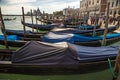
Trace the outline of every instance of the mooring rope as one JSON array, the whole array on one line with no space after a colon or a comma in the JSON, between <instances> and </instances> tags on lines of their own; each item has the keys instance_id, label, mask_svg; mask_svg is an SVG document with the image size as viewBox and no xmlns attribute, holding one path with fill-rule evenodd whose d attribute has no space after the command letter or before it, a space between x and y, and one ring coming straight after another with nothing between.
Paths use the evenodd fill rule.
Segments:
<instances>
[{"instance_id":1,"label":"mooring rope","mask_svg":"<svg viewBox=\"0 0 120 80\"><path fill-rule=\"evenodd\" d=\"M108 57L108 61L110 72L111 72L113 77L117 77L116 76L114 72L112 66L111 61Z\"/></svg>"}]
</instances>

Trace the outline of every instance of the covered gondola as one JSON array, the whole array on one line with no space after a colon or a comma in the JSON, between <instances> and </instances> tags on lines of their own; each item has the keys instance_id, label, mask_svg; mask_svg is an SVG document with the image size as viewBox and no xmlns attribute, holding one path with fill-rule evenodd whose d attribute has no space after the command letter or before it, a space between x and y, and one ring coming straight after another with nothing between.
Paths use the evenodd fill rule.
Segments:
<instances>
[{"instance_id":1,"label":"covered gondola","mask_svg":"<svg viewBox=\"0 0 120 80\"><path fill-rule=\"evenodd\" d=\"M111 48L110 46L104 47L90 47L80 46L64 42L60 43L53 44L40 42L31 41L31 42L26 43L26 44L17 50L12 53L11 56L9 53L7 57L7 58L11 58L5 62L3 58L0 62L0 70L2 70L6 69L6 71L13 71L17 70L18 71L16 72L21 71L25 72L26 71L31 72L29 71L36 72L40 72L45 70L46 72L46 69L48 73L50 71L54 71L56 72L61 70L66 71L72 71L77 72L75 71L83 72L87 70L87 71L91 71L96 70L103 69L107 67L108 67L107 60L108 58L114 60L118 52L118 47L112 46ZM4 53L4 51L0 52L0 53ZM4 54L1 54L1 56L4 56ZM6 54L8 53L6 52L5 52Z\"/></svg>"},{"instance_id":2,"label":"covered gondola","mask_svg":"<svg viewBox=\"0 0 120 80\"><path fill-rule=\"evenodd\" d=\"M12 19L8 18L4 18L4 21L9 21L16 20L16 17Z\"/></svg>"},{"instance_id":3,"label":"covered gondola","mask_svg":"<svg viewBox=\"0 0 120 80\"><path fill-rule=\"evenodd\" d=\"M53 22L53 20L51 19L47 20L49 19L43 19L35 18L39 21L47 24L52 24Z\"/></svg>"},{"instance_id":4,"label":"covered gondola","mask_svg":"<svg viewBox=\"0 0 120 80\"><path fill-rule=\"evenodd\" d=\"M93 30L82 30L70 28L60 28L56 27L54 28L50 31L55 32L68 33L76 34L87 35L92 35L93 34ZM38 32L40 33L34 32L29 31L31 30L26 30L25 33L26 37L31 38L39 38L43 35L47 33L45 32ZM6 29L6 34L11 35L17 35L23 37L24 35L24 31L22 30L12 30ZM103 34L103 33L105 29L104 28L102 29L98 29L100 28L96 29L96 35L98 35ZM108 28L108 32L111 32L117 29L117 27L116 26L112 26Z\"/></svg>"},{"instance_id":5,"label":"covered gondola","mask_svg":"<svg viewBox=\"0 0 120 80\"><path fill-rule=\"evenodd\" d=\"M48 24L44 25L40 24L36 24L28 23L24 23L22 22L23 25L28 27L40 30L50 30L54 28L54 27L59 25L56 24Z\"/></svg>"},{"instance_id":6,"label":"covered gondola","mask_svg":"<svg viewBox=\"0 0 120 80\"><path fill-rule=\"evenodd\" d=\"M70 28L60 28L56 27L54 28L50 31L55 32L68 33L78 34L87 35L92 35L94 30L93 29L87 30L76 29ZM104 33L105 29L106 28L97 28L95 31L96 35L100 35ZM117 26L109 26L108 29L108 33L111 32L112 32L117 29Z\"/></svg>"},{"instance_id":7,"label":"covered gondola","mask_svg":"<svg viewBox=\"0 0 120 80\"><path fill-rule=\"evenodd\" d=\"M45 35L41 38L28 38L20 37L20 39L18 40L7 40L9 46L17 47L21 47L22 46L28 41L34 40L36 41L40 41L42 40L44 42L54 43L61 42L67 42L80 45L89 46L101 46L101 44L103 37L101 36L92 37L90 36L84 36L75 34L63 33L49 32L49 33ZM107 34L106 37L106 45L109 45L114 43L120 40L120 34L118 33L114 33L116 34ZM3 38L1 41L0 39L0 44L5 45Z\"/></svg>"},{"instance_id":8,"label":"covered gondola","mask_svg":"<svg viewBox=\"0 0 120 80\"><path fill-rule=\"evenodd\" d=\"M94 37L90 36L86 36L75 34L65 33L53 32L49 32L49 33L43 36L42 41L45 42L53 43L62 42L67 41L65 42L73 43L81 45L94 46L101 46L101 43L103 39L103 36L96 36ZM106 40L107 44L105 45L109 45L116 42L120 40L120 33L110 33L112 34L107 34L106 36Z\"/></svg>"},{"instance_id":9,"label":"covered gondola","mask_svg":"<svg viewBox=\"0 0 120 80\"><path fill-rule=\"evenodd\" d=\"M40 32L40 33L29 31L31 30L26 30L25 33L26 38L42 38L40 37L48 32ZM12 30L6 29L6 34L9 35L16 35L22 37L24 37L24 31L22 30Z\"/></svg>"}]
</instances>

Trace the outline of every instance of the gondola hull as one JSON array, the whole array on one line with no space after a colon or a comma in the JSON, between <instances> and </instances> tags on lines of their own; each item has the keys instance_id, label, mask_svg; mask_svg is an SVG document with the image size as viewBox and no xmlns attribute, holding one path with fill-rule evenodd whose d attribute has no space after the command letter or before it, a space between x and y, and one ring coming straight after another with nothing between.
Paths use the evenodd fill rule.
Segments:
<instances>
[{"instance_id":1,"label":"gondola hull","mask_svg":"<svg viewBox=\"0 0 120 80\"><path fill-rule=\"evenodd\" d=\"M50 31L54 32L67 33L71 33L75 34L86 35L90 36L94 34L95 35L103 35L105 28L97 28L95 31L95 33L92 32L94 32L93 29L89 30L83 30L70 28L58 28L56 27ZM112 32L118 28L116 26L112 26L108 28L108 33Z\"/></svg>"},{"instance_id":2,"label":"gondola hull","mask_svg":"<svg viewBox=\"0 0 120 80\"><path fill-rule=\"evenodd\" d=\"M74 42L74 44L77 44L77 45L83 45L83 46L93 46L93 47L97 47L102 45L102 40L97 40L97 41L89 41L89 42ZM7 41L8 44L8 46L12 46L12 47L21 47L21 46L25 45L26 42L28 41L28 39L26 39L27 41L22 41L22 40L19 40L19 41ZM112 38L111 39L106 39L106 46L113 44L113 43L118 42L120 40L120 37ZM0 43L1 45L5 45L5 43L4 40L0 40ZM37 40L39 42L40 40L39 39L34 39ZM34 40L33 38L31 40ZM30 41L30 40L29 40Z\"/></svg>"},{"instance_id":3,"label":"gondola hull","mask_svg":"<svg viewBox=\"0 0 120 80\"><path fill-rule=\"evenodd\" d=\"M24 37L29 38L41 38L42 34L43 35L47 33L36 34L35 32L35 34L30 32L26 32L24 36L24 31L22 29L21 31L17 30L7 30L6 28L6 34L9 35L16 35L22 37L26 36Z\"/></svg>"},{"instance_id":4,"label":"gondola hull","mask_svg":"<svg viewBox=\"0 0 120 80\"><path fill-rule=\"evenodd\" d=\"M94 72L103 70L107 68L108 68L108 62L107 60L103 60L94 62L82 63L69 65L53 65L55 66L51 65L38 65L28 64L30 65L24 64L12 64L11 59L12 57L11 56L14 52L14 50L0 50L0 72L7 72L20 73L35 74L69 74L73 73L71 74L83 73ZM112 65L116 64L115 63L115 57L111 59Z\"/></svg>"},{"instance_id":5,"label":"gondola hull","mask_svg":"<svg viewBox=\"0 0 120 80\"><path fill-rule=\"evenodd\" d=\"M65 65L67 66L60 65L56 65L52 66L48 65L34 65L30 64L32 65L20 64L21 65L17 64L12 64L12 62L10 61L0 61L0 66L1 64L0 68L0 72L7 72L20 73L35 74L72 74L70 73L74 74L87 73L99 71L103 70L108 68L108 62L107 60L105 61L92 62L88 63L81 63L78 65L72 64L74 65ZM112 65L116 64L115 63L115 60L112 60Z\"/></svg>"}]
</instances>

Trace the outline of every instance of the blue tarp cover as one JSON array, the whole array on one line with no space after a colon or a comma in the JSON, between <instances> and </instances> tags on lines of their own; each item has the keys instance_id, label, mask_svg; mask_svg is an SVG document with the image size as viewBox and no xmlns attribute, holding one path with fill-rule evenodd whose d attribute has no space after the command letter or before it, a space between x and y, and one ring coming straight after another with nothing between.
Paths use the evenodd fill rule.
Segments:
<instances>
[{"instance_id":1,"label":"blue tarp cover","mask_svg":"<svg viewBox=\"0 0 120 80\"><path fill-rule=\"evenodd\" d=\"M80 60L80 62L93 61L99 60L103 60L114 56L114 58L117 54L119 49L119 47L115 46L110 46L96 47L89 47L76 45L72 44L74 47L76 51L79 56Z\"/></svg>"},{"instance_id":2,"label":"blue tarp cover","mask_svg":"<svg viewBox=\"0 0 120 80\"><path fill-rule=\"evenodd\" d=\"M20 37L19 37L15 35L8 35L6 36L7 40L11 41L20 40ZM0 40L4 40L4 36L2 35L0 35Z\"/></svg>"},{"instance_id":3,"label":"blue tarp cover","mask_svg":"<svg viewBox=\"0 0 120 80\"><path fill-rule=\"evenodd\" d=\"M43 42L48 42L53 43L60 42L64 42L65 41L70 43L74 43L75 41L80 42L84 42L93 41L102 40L103 38L103 36L98 36L94 37L88 36L84 36L76 34L63 33L53 32L49 32L49 33L45 35L42 39ZM115 38L116 37L120 37L120 33L116 33L112 34L108 34L106 35L106 39Z\"/></svg>"}]
</instances>

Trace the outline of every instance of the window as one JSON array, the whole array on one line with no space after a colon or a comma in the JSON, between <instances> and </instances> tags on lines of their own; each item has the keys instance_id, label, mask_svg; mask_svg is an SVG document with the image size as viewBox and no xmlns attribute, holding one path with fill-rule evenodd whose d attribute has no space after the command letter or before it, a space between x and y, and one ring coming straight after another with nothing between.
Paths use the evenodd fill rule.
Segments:
<instances>
[{"instance_id":1,"label":"window","mask_svg":"<svg viewBox=\"0 0 120 80\"><path fill-rule=\"evenodd\" d=\"M102 5L103 4L106 4L108 2L105 0L101 0Z\"/></svg>"},{"instance_id":2,"label":"window","mask_svg":"<svg viewBox=\"0 0 120 80\"><path fill-rule=\"evenodd\" d=\"M118 2L119 4L118 0L116 2L116 6L118 6Z\"/></svg>"},{"instance_id":3,"label":"window","mask_svg":"<svg viewBox=\"0 0 120 80\"><path fill-rule=\"evenodd\" d=\"M114 5L114 2L112 2L112 6L111 7L115 6Z\"/></svg>"},{"instance_id":4,"label":"window","mask_svg":"<svg viewBox=\"0 0 120 80\"><path fill-rule=\"evenodd\" d=\"M91 1L89 1L89 6L91 3Z\"/></svg>"},{"instance_id":5,"label":"window","mask_svg":"<svg viewBox=\"0 0 120 80\"><path fill-rule=\"evenodd\" d=\"M118 12L119 16L120 14L120 9Z\"/></svg>"},{"instance_id":6,"label":"window","mask_svg":"<svg viewBox=\"0 0 120 80\"><path fill-rule=\"evenodd\" d=\"M113 14L114 18L116 14L116 11L114 11L114 16Z\"/></svg>"},{"instance_id":7,"label":"window","mask_svg":"<svg viewBox=\"0 0 120 80\"><path fill-rule=\"evenodd\" d=\"M94 0L92 0L92 5L94 5Z\"/></svg>"},{"instance_id":8,"label":"window","mask_svg":"<svg viewBox=\"0 0 120 80\"><path fill-rule=\"evenodd\" d=\"M97 0L97 3L99 3L99 0Z\"/></svg>"},{"instance_id":9,"label":"window","mask_svg":"<svg viewBox=\"0 0 120 80\"><path fill-rule=\"evenodd\" d=\"M110 11L110 15L112 15L112 11Z\"/></svg>"}]
</instances>

